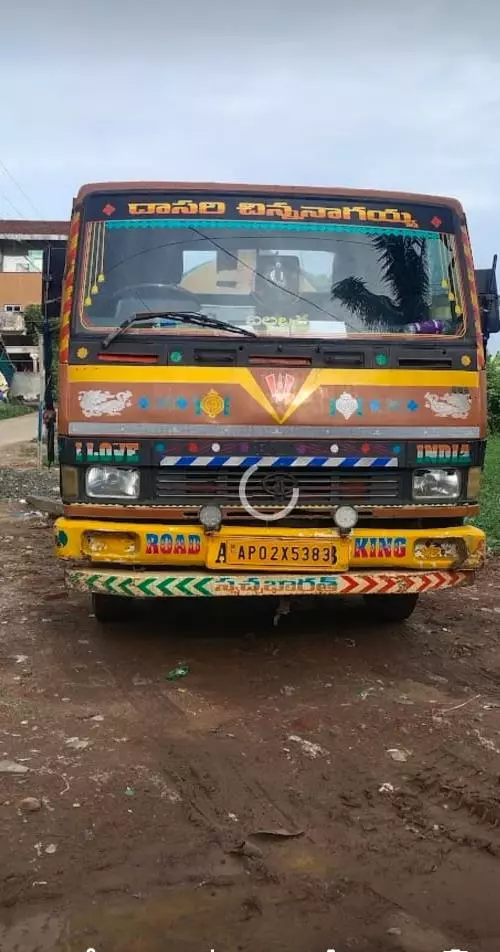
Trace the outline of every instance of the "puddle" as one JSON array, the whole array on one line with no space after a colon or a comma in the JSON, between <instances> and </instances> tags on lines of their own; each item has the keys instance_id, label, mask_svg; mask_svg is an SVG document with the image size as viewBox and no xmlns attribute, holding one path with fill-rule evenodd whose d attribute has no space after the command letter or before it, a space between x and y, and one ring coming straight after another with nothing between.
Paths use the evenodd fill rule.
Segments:
<instances>
[{"instance_id":1,"label":"puddle","mask_svg":"<svg viewBox=\"0 0 500 952\"><path fill-rule=\"evenodd\" d=\"M148 885L144 883L144 892L111 897L109 893L93 899L83 898L78 908L73 907L64 918L42 913L19 920L20 910L14 910L0 927L0 952L86 952L92 948L97 952L171 952L238 952L243 939L255 941L254 948L272 948L274 952L291 952L300 936L300 947L307 948L308 937L306 923L302 921L304 912L283 887L282 879L310 877L319 881L330 878L329 857L313 845L289 841L282 844L267 844L253 871L262 873L262 881L258 884L251 875L246 860L230 855L214 857L208 868L208 878L198 880L192 875L192 882L155 889L154 897L148 896ZM315 922L318 930L329 929L330 914L328 904Z\"/></svg>"},{"instance_id":2,"label":"puddle","mask_svg":"<svg viewBox=\"0 0 500 952\"><path fill-rule=\"evenodd\" d=\"M311 877L326 880L333 876L338 874L338 869L334 868L334 861L321 849L311 844L296 840L266 845L265 854L266 866L273 872L305 874Z\"/></svg>"}]
</instances>

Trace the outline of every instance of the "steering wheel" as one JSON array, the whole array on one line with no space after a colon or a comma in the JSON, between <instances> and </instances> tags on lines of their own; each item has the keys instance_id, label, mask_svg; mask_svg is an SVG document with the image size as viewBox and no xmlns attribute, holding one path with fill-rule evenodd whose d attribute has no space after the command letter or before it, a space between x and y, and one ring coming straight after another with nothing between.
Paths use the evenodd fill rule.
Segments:
<instances>
[{"instance_id":1,"label":"steering wheel","mask_svg":"<svg viewBox=\"0 0 500 952\"><path fill-rule=\"evenodd\" d=\"M177 297L187 299L191 310L194 303L199 309L201 302L195 294L186 289L175 284L163 283L144 283L120 288L111 295L111 300L118 298L124 299L128 296L135 298L140 302L142 297L146 298L154 296L161 296L165 291L171 297Z\"/></svg>"}]
</instances>

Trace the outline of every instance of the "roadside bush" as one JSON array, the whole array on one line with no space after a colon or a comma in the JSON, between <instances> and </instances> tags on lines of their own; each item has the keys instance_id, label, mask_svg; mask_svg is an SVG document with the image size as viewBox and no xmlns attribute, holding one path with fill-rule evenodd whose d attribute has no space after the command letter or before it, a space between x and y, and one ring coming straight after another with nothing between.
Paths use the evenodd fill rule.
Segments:
<instances>
[{"instance_id":1,"label":"roadside bush","mask_svg":"<svg viewBox=\"0 0 500 952\"><path fill-rule=\"evenodd\" d=\"M500 353L498 353L488 358L487 365L488 399L488 423L490 432L495 433L500 433Z\"/></svg>"}]
</instances>

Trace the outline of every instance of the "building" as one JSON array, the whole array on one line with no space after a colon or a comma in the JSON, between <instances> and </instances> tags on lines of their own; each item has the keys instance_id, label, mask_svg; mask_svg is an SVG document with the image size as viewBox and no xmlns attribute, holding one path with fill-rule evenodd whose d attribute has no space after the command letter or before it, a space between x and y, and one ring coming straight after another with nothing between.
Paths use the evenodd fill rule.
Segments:
<instances>
[{"instance_id":1,"label":"building","mask_svg":"<svg viewBox=\"0 0 500 952\"><path fill-rule=\"evenodd\" d=\"M68 240L69 223L60 221L29 221L21 220L0 220L0 334L9 358L18 370L39 373L39 353L38 342L27 335L24 317L24 310L27 306L41 303L42 291L42 265L44 248L52 241Z\"/></svg>"}]
</instances>

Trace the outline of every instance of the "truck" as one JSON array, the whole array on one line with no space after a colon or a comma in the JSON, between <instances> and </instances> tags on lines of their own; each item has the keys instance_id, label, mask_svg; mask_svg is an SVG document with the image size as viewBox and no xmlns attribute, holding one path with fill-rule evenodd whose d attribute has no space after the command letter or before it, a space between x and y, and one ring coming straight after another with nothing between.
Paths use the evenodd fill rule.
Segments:
<instances>
[{"instance_id":1,"label":"truck","mask_svg":"<svg viewBox=\"0 0 500 952\"><path fill-rule=\"evenodd\" d=\"M475 524L487 433L486 343L500 327L495 267L475 271L465 213L457 200L427 195L329 188L170 182L84 184L74 200L67 247L47 249L44 261L44 311L47 324L60 315L57 433L63 515L55 522L55 549L71 589L89 594L99 623L126 619L133 600L154 598L262 596L285 599L308 596L369 598L371 618L392 622L408 619L420 595L472 583L485 558L485 535ZM54 398L48 387L45 420L55 428Z\"/></svg>"}]
</instances>

